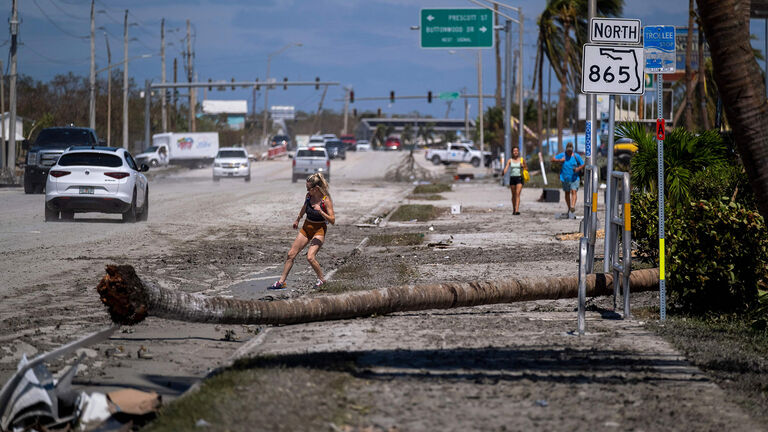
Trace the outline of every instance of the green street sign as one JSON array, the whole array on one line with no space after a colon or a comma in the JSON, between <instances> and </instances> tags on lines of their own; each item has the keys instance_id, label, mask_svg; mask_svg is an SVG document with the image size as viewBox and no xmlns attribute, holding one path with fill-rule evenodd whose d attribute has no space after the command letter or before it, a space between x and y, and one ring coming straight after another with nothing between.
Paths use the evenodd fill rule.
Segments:
<instances>
[{"instance_id":1,"label":"green street sign","mask_svg":"<svg viewBox=\"0 0 768 432\"><path fill-rule=\"evenodd\" d=\"M420 9L420 48L490 48L494 46L493 18L491 10L476 8L462 8L458 9Z\"/></svg>"},{"instance_id":2,"label":"green street sign","mask_svg":"<svg viewBox=\"0 0 768 432\"><path fill-rule=\"evenodd\" d=\"M459 98L460 94L457 92L443 92L439 93L439 99L444 100L454 100Z\"/></svg>"}]
</instances>

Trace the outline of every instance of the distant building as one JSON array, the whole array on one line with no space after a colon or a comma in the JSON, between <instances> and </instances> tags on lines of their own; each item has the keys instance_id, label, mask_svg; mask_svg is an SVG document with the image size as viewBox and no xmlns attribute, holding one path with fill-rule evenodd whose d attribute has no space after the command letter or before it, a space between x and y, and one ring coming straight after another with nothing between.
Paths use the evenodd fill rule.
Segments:
<instances>
[{"instance_id":1,"label":"distant building","mask_svg":"<svg viewBox=\"0 0 768 432\"><path fill-rule=\"evenodd\" d=\"M223 115L229 128L233 130L243 130L245 123L245 117L247 113L247 100L204 100L202 104L202 116L212 116L218 118Z\"/></svg>"}]
</instances>

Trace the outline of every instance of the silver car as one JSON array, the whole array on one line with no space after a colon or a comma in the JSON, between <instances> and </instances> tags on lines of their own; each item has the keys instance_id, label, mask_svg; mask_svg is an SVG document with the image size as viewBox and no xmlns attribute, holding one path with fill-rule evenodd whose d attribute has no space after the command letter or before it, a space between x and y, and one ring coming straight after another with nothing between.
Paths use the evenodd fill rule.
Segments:
<instances>
[{"instance_id":1,"label":"silver car","mask_svg":"<svg viewBox=\"0 0 768 432\"><path fill-rule=\"evenodd\" d=\"M322 173L327 180L330 181L330 160L326 148L322 147L304 147L297 150L293 158L292 182L297 182L299 178L303 179L314 173Z\"/></svg>"},{"instance_id":2,"label":"silver car","mask_svg":"<svg viewBox=\"0 0 768 432\"><path fill-rule=\"evenodd\" d=\"M234 177L243 178L247 182L251 181L250 161L247 153L245 149L240 147L228 147L226 148L220 148L214 160L213 167L213 180L216 181L223 177Z\"/></svg>"}]
</instances>

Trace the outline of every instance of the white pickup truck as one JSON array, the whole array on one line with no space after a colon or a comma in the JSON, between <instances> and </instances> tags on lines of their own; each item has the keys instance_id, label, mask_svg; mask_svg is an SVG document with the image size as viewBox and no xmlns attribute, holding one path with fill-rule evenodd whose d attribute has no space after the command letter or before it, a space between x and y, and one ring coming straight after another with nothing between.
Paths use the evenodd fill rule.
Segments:
<instances>
[{"instance_id":1,"label":"white pickup truck","mask_svg":"<svg viewBox=\"0 0 768 432\"><path fill-rule=\"evenodd\" d=\"M322 173L327 180L330 181L330 159L325 147L305 147L297 149L293 158L292 177L292 182L297 182L300 178L305 179L310 175L317 173Z\"/></svg>"},{"instance_id":2,"label":"white pickup truck","mask_svg":"<svg viewBox=\"0 0 768 432\"><path fill-rule=\"evenodd\" d=\"M430 149L425 152L425 159L432 161L433 164L438 165L442 163L447 165L453 163L469 163L478 168L489 156L490 152L481 152L475 148L471 144L463 143L448 143L445 149Z\"/></svg>"}]
</instances>

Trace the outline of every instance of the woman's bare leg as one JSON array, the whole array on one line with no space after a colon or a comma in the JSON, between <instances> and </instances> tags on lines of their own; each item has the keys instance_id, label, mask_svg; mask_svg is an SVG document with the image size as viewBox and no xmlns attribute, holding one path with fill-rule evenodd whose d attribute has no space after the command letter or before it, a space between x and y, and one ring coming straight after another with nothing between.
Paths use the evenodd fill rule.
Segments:
<instances>
[{"instance_id":1,"label":"woman's bare leg","mask_svg":"<svg viewBox=\"0 0 768 432\"><path fill-rule=\"evenodd\" d=\"M285 262L283 271L279 281L284 283L293 265L295 258L302 249L306 246L309 241L303 234L299 233L295 239L289 251Z\"/></svg>"},{"instance_id":2,"label":"woman's bare leg","mask_svg":"<svg viewBox=\"0 0 768 432\"><path fill-rule=\"evenodd\" d=\"M317 253L321 247L324 241L324 236L316 236L311 240L307 255L307 259L309 263L317 275L318 279L324 280L323 277L323 272L316 258Z\"/></svg>"},{"instance_id":3,"label":"woman's bare leg","mask_svg":"<svg viewBox=\"0 0 768 432\"><path fill-rule=\"evenodd\" d=\"M518 185L514 185L513 200L514 212L519 212L520 199L521 197L522 184L516 184Z\"/></svg>"}]
</instances>

